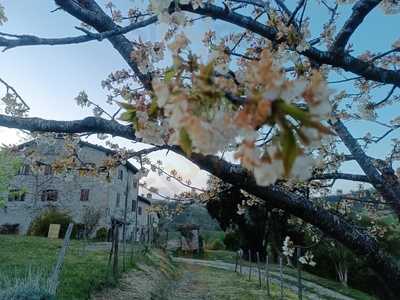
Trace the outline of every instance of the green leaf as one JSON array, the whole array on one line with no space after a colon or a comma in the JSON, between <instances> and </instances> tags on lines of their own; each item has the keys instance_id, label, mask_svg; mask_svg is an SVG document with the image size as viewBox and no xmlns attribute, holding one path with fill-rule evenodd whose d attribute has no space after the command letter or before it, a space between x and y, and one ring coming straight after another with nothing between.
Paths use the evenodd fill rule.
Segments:
<instances>
[{"instance_id":1,"label":"green leaf","mask_svg":"<svg viewBox=\"0 0 400 300\"><path fill-rule=\"evenodd\" d=\"M164 76L164 80L167 82L171 81L175 74L175 69L173 68L169 68L165 71Z\"/></svg>"},{"instance_id":2,"label":"green leaf","mask_svg":"<svg viewBox=\"0 0 400 300\"><path fill-rule=\"evenodd\" d=\"M296 141L296 139L292 130L288 128L287 129L286 128L281 136L281 142L282 150L283 162L285 174L287 176L289 175L297 156L298 152L298 147Z\"/></svg>"},{"instance_id":3,"label":"green leaf","mask_svg":"<svg viewBox=\"0 0 400 300\"><path fill-rule=\"evenodd\" d=\"M153 97L152 100L149 111L148 113L149 117L154 119L157 118L158 111L158 107L157 98L155 97Z\"/></svg>"},{"instance_id":4,"label":"green leaf","mask_svg":"<svg viewBox=\"0 0 400 300\"><path fill-rule=\"evenodd\" d=\"M136 113L136 109L135 105L125 102L117 102L118 105L122 108L128 111L135 111Z\"/></svg>"},{"instance_id":5,"label":"green leaf","mask_svg":"<svg viewBox=\"0 0 400 300\"><path fill-rule=\"evenodd\" d=\"M119 119L123 121L125 121L133 123L137 120L136 113L136 111L126 111L122 113Z\"/></svg>"},{"instance_id":6,"label":"green leaf","mask_svg":"<svg viewBox=\"0 0 400 300\"><path fill-rule=\"evenodd\" d=\"M181 128L179 135L180 141L180 145L184 152L189 156L191 155L192 151L192 142L190 137L188 133L185 128Z\"/></svg>"},{"instance_id":7,"label":"green leaf","mask_svg":"<svg viewBox=\"0 0 400 300\"><path fill-rule=\"evenodd\" d=\"M282 99L281 101L277 102L278 107L285 113L289 115L295 119L300 121L307 126L310 122L310 115L308 112L293 105L285 103Z\"/></svg>"}]
</instances>

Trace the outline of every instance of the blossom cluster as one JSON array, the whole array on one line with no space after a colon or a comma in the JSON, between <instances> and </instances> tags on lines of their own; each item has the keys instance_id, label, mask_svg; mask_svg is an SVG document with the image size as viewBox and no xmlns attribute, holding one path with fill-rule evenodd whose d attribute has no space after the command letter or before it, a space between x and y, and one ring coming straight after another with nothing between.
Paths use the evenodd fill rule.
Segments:
<instances>
[{"instance_id":1,"label":"blossom cluster","mask_svg":"<svg viewBox=\"0 0 400 300\"><path fill-rule=\"evenodd\" d=\"M292 242L289 236L286 236L282 247L283 255L288 257L292 257L294 255L295 249L293 241Z\"/></svg>"},{"instance_id":2,"label":"blossom cluster","mask_svg":"<svg viewBox=\"0 0 400 300\"><path fill-rule=\"evenodd\" d=\"M316 266L316 262L314 260L314 256L311 251L306 251L305 255L300 257L299 259L298 259L300 263L305 265L309 265L313 267Z\"/></svg>"},{"instance_id":3,"label":"blossom cluster","mask_svg":"<svg viewBox=\"0 0 400 300\"><path fill-rule=\"evenodd\" d=\"M189 155L193 151L205 154L216 154L227 151L235 151L235 158L246 168L253 172L257 183L264 186L274 183L279 178L290 175L294 178L304 180L311 176L312 161L307 152L307 147L317 144L328 131L320 122L329 117L331 108L329 100L330 92L321 73L314 72L305 77L292 79L287 77L281 67L282 63L274 57L274 53L269 49L264 49L261 53L258 61L251 61L242 65L234 79L230 78L228 72L222 66L227 65L228 60L221 50L216 50L208 64L200 64L197 58L190 54L184 57L185 50L189 47L191 41L181 32L167 45L174 58L174 66L164 72L163 78L154 78L152 84L155 93L148 96L144 95L137 97L132 104L121 104L126 110L121 119L134 123L137 135L145 142L153 144L170 144L179 145ZM267 147L260 147L257 140L267 128L276 127L275 137ZM302 109L301 105L307 105L308 111Z\"/></svg>"}]
</instances>

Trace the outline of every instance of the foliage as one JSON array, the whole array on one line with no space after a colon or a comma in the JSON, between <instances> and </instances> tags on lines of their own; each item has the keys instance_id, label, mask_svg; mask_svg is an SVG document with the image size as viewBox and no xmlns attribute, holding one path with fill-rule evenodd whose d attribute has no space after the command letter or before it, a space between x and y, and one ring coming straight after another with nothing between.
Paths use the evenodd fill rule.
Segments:
<instances>
[{"instance_id":1,"label":"foliage","mask_svg":"<svg viewBox=\"0 0 400 300\"><path fill-rule=\"evenodd\" d=\"M345 286L347 285L377 296L384 299L389 297L385 288L386 283L382 281L378 275L371 271L368 264L363 257L359 257L351 252L341 244L333 240L328 239L324 239L312 249L319 267L316 268L305 267L308 271L317 275L339 281ZM352 221L361 228L373 229L376 233L376 238L379 243L381 248L394 255L397 259L400 257L399 246L400 227L398 223L392 215L379 217L379 213L373 216L362 213L362 219ZM306 240L311 244L311 236L307 235ZM380 283L378 286L376 282Z\"/></svg>"},{"instance_id":2,"label":"foliage","mask_svg":"<svg viewBox=\"0 0 400 300\"><path fill-rule=\"evenodd\" d=\"M224 244L221 240L217 239L212 241L210 241L212 242L207 244L207 249L212 250L223 250L225 249L225 245Z\"/></svg>"},{"instance_id":3,"label":"foliage","mask_svg":"<svg viewBox=\"0 0 400 300\"><path fill-rule=\"evenodd\" d=\"M85 233L87 237L92 235L92 234L98 225L102 215L101 209L100 208L90 207L85 207L82 213L82 220L84 227L84 233Z\"/></svg>"},{"instance_id":4,"label":"foliage","mask_svg":"<svg viewBox=\"0 0 400 300\"><path fill-rule=\"evenodd\" d=\"M7 23L7 18L4 11L4 8L0 2L0 25L3 25L6 21Z\"/></svg>"},{"instance_id":5,"label":"foliage","mask_svg":"<svg viewBox=\"0 0 400 300\"><path fill-rule=\"evenodd\" d=\"M226 247L227 250L235 251L239 250L240 246L240 236L238 231L229 231L225 233L225 236L223 242Z\"/></svg>"},{"instance_id":6,"label":"foliage","mask_svg":"<svg viewBox=\"0 0 400 300\"><path fill-rule=\"evenodd\" d=\"M6 204L6 198L4 198L4 195L7 195L8 190L10 181L17 172L21 165L21 161L10 152L4 149L0 149L0 208ZM1 5L0 7L0 14L1 12Z\"/></svg>"},{"instance_id":7,"label":"foliage","mask_svg":"<svg viewBox=\"0 0 400 300\"><path fill-rule=\"evenodd\" d=\"M223 231L219 230L202 230L201 232L201 236L202 236L206 245L209 243L210 243L215 240L223 240L224 236L225 235Z\"/></svg>"},{"instance_id":8,"label":"foliage","mask_svg":"<svg viewBox=\"0 0 400 300\"><path fill-rule=\"evenodd\" d=\"M53 208L51 208L46 210L35 218L30 225L28 231L28 235L41 236L47 236L49 230L50 224L60 224L60 238L63 238L70 223L73 223L72 217L68 213L59 211ZM76 228L72 235L75 236L76 234Z\"/></svg>"},{"instance_id":9,"label":"foliage","mask_svg":"<svg viewBox=\"0 0 400 300\"><path fill-rule=\"evenodd\" d=\"M95 239L98 241L106 241L107 239L108 233L108 229L104 227L99 228L96 232Z\"/></svg>"}]
</instances>

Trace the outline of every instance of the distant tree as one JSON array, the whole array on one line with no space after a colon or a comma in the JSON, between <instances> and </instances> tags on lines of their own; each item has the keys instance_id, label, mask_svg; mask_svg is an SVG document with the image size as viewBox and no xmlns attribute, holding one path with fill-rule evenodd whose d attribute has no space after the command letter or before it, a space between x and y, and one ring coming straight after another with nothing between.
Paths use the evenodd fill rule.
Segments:
<instances>
[{"instance_id":1,"label":"distant tree","mask_svg":"<svg viewBox=\"0 0 400 300\"><path fill-rule=\"evenodd\" d=\"M85 237L88 237L92 235L99 224L100 218L101 220L102 213L101 209L94 207L85 207L82 213L82 217L81 221L84 226L84 231Z\"/></svg>"},{"instance_id":2,"label":"distant tree","mask_svg":"<svg viewBox=\"0 0 400 300\"><path fill-rule=\"evenodd\" d=\"M11 153L8 150L2 149L0 151L0 208L6 204L9 190L9 185L11 181L18 171L21 166L21 161Z\"/></svg>"}]
</instances>

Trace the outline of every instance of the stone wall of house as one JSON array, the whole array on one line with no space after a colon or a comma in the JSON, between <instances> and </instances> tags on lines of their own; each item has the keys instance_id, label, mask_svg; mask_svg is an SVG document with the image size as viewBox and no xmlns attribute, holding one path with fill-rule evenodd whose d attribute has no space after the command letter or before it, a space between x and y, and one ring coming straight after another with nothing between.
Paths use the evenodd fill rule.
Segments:
<instances>
[{"instance_id":1,"label":"stone wall of house","mask_svg":"<svg viewBox=\"0 0 400 300\"><path fill-rule=\"evenodd\" d=\"M10 189L19 189L25 191L25 200L8 202L5 208L0 208L0 224L19 224L20 233L25 234L34 218L48 207L54 207L71 215L76 223L81 223L84 209L101 210L101 217L98 227L109 227L111 218L113 216L123 219L126 201L127 220L132 224L128 229L128 236L132 233L135 222L135 212L132 206L137 201L138 187L138 180L134 168L122 165L112 170L108 179L104 176L81 176L76 172L72 175L44 175L43 170L35 171L28 175L17 175L11 183ZM34 144L20 151L36 151L36 159L44 163L51 163L65 154L64 142L61 138L48 147ZM98 149L83 145L79 149L78 156L80 160L100 165L109 154ZM58 190L57 201L42 201L42 193L46 190ZM88 201L81 201L81 189L89 189ZM122 179L118 174L122 171Z\"/></svg>"}]
</instances>

